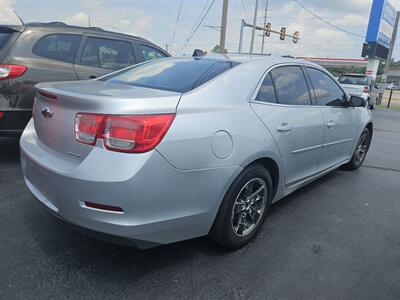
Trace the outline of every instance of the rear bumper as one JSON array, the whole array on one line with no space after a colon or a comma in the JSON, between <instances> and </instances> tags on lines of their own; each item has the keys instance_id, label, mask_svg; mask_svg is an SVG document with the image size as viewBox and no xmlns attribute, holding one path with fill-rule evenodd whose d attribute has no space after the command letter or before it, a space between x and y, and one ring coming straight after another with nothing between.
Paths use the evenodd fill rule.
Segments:
<instances>
[{"instance_id":1,"label":"rear bumper","mask_svg":"<svg viewBox=\"0 0 400 300\"><path fill-rule=\"evenodd\" d=\"M75 161L49 149L38 140L32 122L30 122L21 138L21 163L26 183L33 194L56 215L70 223L91 231L130 240L138 247L169 243L205 235L209 232L223 196L234 176L240 171L240 167L230 167L185 171L177 170L156 151L140 154L130 154L111 152L99 146L94 147L87 157L81 161ZM84 201L121 207L124 213L109 212L86 207Z\"/></svg>"},{"instance_id":2,"label":"rear bumper","mask_svg":"<svg viewBox=\"0 0 400 300\"><path fill-rule=\"evenodd\" d=\"M32 116L32 110L15 110L1 111L0 109L0 136L13 136L22 134L23 131Z\"/></svg>"}]
</instances>

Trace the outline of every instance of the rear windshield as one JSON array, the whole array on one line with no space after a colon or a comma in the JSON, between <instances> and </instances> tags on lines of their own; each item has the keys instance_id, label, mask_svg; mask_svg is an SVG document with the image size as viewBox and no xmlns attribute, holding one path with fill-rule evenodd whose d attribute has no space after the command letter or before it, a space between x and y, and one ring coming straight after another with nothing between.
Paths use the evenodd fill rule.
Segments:
<instances>
[{"instance_id":1,"label":"rear windshield","mask_svg":"<svg viewBox=\"0 0 400 300\"><path fill-rule=\"evenodd\" d=\"M193 89L203 84L228 70L239 63L214 59L198 58L187 58L181 59L167 58L165 59L159 59L106 76L100 79L101 80L127 84L135 86L172 91L184 93Z\"/></svg>"},{"instance_id":2,"label":"rear windshield","mask_svg":"<svg viewBox=\"0 0 400 300\"><path fill-rule=\"evenodd\" d=\"M340 76L338 81L342 84L361 85L368 85L368 77L363 76L363 77L344 75L342 76Z\"/></svg>"},{"instance_id":3,"label":"rear windshield","mask_svg":"<svg viewBox=\"0 0 400 300\"><path fill-rule=\"evenodd\" d=\"M0 50L4 47L10 38L12 34L11 32L0 32Z\"/></svg>"}]
</instances>

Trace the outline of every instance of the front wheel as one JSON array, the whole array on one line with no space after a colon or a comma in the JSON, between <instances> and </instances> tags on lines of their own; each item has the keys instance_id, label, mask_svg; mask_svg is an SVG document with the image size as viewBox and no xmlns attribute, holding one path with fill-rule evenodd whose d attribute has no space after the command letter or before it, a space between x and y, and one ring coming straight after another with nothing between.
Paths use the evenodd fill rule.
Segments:
<instances>
[{"instance_id":1,"label":"front wheel","mask_svg":"<svg viewBox=\"0 0 400 300\"><path fill-rule=\"evenodd\" d=\"M261 165L256 164L248 167L235 179L225 196L222 203L210 233L210 236L225 248L234 249L240 248L252 240L263 223L271 202L273 194L272 182L271 177L267 169Z\"/></svg>"},{"instance_id":2,"label":"front wheel","mask_svg":"<svg viewBox=\"0 0 400 300\"><path fill-rule=\"evenodd\" d=\"M369 148L371 141L371 134L369 130L370 129L365 128L362 133L360 137L354 152L352 158L348 163L343 166L344 169L350 170L354 170L359 168L362 164L365 158Z\"/></svg>"}]
</instances>

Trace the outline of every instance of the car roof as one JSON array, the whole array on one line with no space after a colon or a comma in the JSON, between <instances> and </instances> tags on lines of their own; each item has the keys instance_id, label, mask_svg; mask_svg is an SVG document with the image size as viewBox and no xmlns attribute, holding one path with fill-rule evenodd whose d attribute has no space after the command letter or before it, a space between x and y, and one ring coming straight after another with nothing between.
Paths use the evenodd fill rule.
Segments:
<instances>
[{"instance_id":1,"label":"car roof","mask_svg":"<svg viewBox=\"0 0 400 300\"><path fill-rule=\"evenodd\" d=\"M58 29L61 31L73 32L78 33L92 33L108 35L117 36L133 39L140 40L154 44L141 37L105 30L99 27L88 27L72 25L69 25L63 22L50 22L46 23L42 22L30 22L32 23L27 23L23 25L26 28L30 27L41 28L47 28Z\"/></svg>"},{"instance_id":2,"label":"car roof","mask_svg":"<svg viewBox=\"0 0 400 300\"><path fill-rule=\"evenodd\" d=\"M203 56L193 57L199 60L199 58L216 60L217 61L230 61L237 62L243 64L254 64L259 65L263 68L278 64L302 64L320 69L324 69L322 67L312 62L301 59L285 56L279 56L270 54L266 55L255 54L239 53L235 53L219 54L211 53ZM179 56L173 58L180 59L189 58L192 56Z\"/></svg>"}]
</instances>

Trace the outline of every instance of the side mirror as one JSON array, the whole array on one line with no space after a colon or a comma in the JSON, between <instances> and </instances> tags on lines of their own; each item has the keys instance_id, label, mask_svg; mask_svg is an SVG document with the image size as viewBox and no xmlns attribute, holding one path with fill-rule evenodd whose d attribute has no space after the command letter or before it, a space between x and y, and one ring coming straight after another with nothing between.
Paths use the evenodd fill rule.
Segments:
<instances>
[{"instance_id":1,"label":"side mirror","mask_svg":"<svg viewBox=\"0 0 400 300\"><path fill-rule=\"evenodd\" d=\"M351 96L350 99L350 106L355 107L365 107L366 105L366 100L363 98L356 96Z\"/></svg>"}]
</instances>

